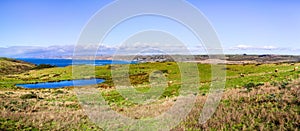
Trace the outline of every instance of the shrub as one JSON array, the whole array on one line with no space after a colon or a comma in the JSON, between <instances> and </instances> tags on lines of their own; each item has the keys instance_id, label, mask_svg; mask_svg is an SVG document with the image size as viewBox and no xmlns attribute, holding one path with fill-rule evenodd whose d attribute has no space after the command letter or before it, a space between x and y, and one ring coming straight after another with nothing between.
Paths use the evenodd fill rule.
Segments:
<instances>
[{"instance_id":1,"label":"shrub","mask_svg":"<svg viewBox=\"0 0 300 131\"><path fill-rule=\"evenodd\" d=\"M52 68L57 67L57 66L49 64L42 64L38 65L32 69L39 69Z\"/></svg>"},{"instance_id":2,"label":"shrub","mask_svg":"<svg viewBox=\"0 0 300 131\"><path fill-rule=\"evenodd\" d=\"M247 90L249 93L252 89L252 87L253 89L256 85L252 82L245 84L244 86Z\"/></svg>"},{"instance_id":3,"label":"shrub","mask_svg":"<svg viewBox=\"0 0 300 131\"><path fill-rule=\"evenodd\" d=\"M15 94L13 92L5 92L6 96L7 95Z\"/></svg>"},{"instance_id":4,"label":"shrub","mask_svg":"<svg viewBox=\"0 0 300 131\"><path fill-rule=\"evenodd\" d=\"M270 84L273 86L278 86L278 82L274 81L273 80Z\"/></svg>"},{"instance_id":5,"label":"shrub","mask_svg":"<svg viewBox=\"0 0 300 131\"><path fill-rule=\"evenodd\" d=\"M173 63L168 62L167 65L173 65Z\"/></svg>"},{"instance_id":6,"label":"shrub","mask_svg":"<svg viewBox=\"0 0 300 131\"><path fill-rule=\"evenodd\" d=\"M52 93L56 94L64 94L64 91L60 90L57 90Z\"/></svg>"},{"instance_id":7,"label":"shrub","mask_svg":"<svg viewBox=\"0 0 300 131\"><path fill-rule=\"evenodd\" d=\"M257 86L262 86L266 84L264 82L260 82L255 85Z\"/></svg>"},{"instance_id":8,"label":"shrub","mask_svg":"<svg viewBox=\"0 0 300 131\"><path fill-rule=\"evenodd\" d=\"M26 94L19 97L22 99L29 99L38 98L38 96L34 93L30 93L32 94Z\"/></svg>"},{"instance_id":9,"label":"shrub","mask_svg":"<svg viewBox=\"0 0 300 131\"><path fill-rule=\"evenodd\" d=\"M5 98L7 96L4 94L0 94L0 98Z\"/></svg>"},{"instance_id":10,"label":"shrub","mask_svg":"<svg viewBox=\"0 0 300 131\"><path fill-rule=\"evenodd\" d=\"M255 66L259 66L263 64L259 63L257 64L255 64Z\"/></svg>"},{"instance_id":11,"label":"shrub","mask_svg":"<svg viewBox=\"0 0 300 131\"><path fill-rule=\"evenodd\" d=\"M282 83L281 81L280 88L280 89L284 89L288 86L289 82L285 81L283 81Z\"/></svg>"},{"instance_id":12,"label":"shrub","mask_svg":"<svg viewBox=\"0 0 300 131\"><path fill-rule=\"evenodd\" d=\"M159 70L163 73L169 73L169 71L167 70Z\"/></svg>"},{"instance_id":13,"label":"shrub","mask_svg":"<svg viewBox=\"0 0 300 131\"><path fill-rule=\"evenodd\" d=\"M244 85L244 86L247 90L249 92L254 88L259 86L263 86L265 84L263 82L255 83L251 82Z\"/></svg>"}]
</instances>

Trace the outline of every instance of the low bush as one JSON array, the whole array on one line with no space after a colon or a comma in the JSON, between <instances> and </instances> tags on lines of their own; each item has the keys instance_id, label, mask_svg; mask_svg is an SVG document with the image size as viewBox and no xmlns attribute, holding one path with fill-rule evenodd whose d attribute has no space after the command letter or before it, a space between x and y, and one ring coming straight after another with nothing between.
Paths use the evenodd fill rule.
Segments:
<instances>
[{"instance_id":1,"label":"low bush","mask_svg":"<svg viewBox=\"0 0 300 131\"><path fill-rule=\"evenodd\" d=\"M282 81L280 85L280 89L285 89L289 84L290 83L286 81Z\"/></svg>"},{"instance_id":2,"label":"low bush","mask_svg":"<svg viewBox=\"0 0 300 131\"><path fill-rule=\"evenodd\" d=\"M57 90L52 93L56 94L64 94L65 92L61 90Z\"/></svg>"},{"instance_id":3,"label":"low bush","mask_svg":"<svg viewBox=\"0 0 300 131\"><path fill-rule=\"evenodd\" d=\"M32 68L33 70L38 69L52 68L57 67L57 66L49 64L42 64L38 65L36 67Z\"/></svg>"},{"instance_id":4,"label":"low bush","mask_svg":"<svg viewBox=\"0 0 300 131\"><path fill-rule=\"evenodd\" d=\"M29 99L38 98L38 96L34 93L30 93L32 94L25 94L19 97L22 99Z\"/></svg>"},{"instance_id":5,"label":"low bush","mask_svg":"<svg viewBox=\"0 0 300 131\"><path fill-rule=\"evenodd\" d=\"M247 89L248 93L249 92L254 88L259 86L263 86L265 84L262 82L257 83L251 82L248 83L243 86Z\"/></svg>"}]
</instances>

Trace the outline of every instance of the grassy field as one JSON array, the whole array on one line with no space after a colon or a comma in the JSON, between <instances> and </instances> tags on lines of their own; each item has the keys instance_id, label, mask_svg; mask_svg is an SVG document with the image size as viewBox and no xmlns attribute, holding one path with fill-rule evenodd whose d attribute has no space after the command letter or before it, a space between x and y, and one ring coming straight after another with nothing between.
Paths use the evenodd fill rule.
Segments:
<instances>
[{"instance_id":1,"label":"grassy field","mask_svg":"<svg viewBox=\"0 0 300 131\"><path fill-rule=\"evenodd\" d=\"M94 72L90 66L79 66L74 67L82 72L79 74L72 75L72 67L39 69L29 70L35 67L32 65L25 69L11 73L6 70L12 70L18 64L7 66L9 65L2 64L0 59L1 68L0 85L0 108L1 112L0 119L0 130L97 130L101 129L91 122L85 114L80 105L73 87L58 89L24 89L14 86L20 83L30 83L54 81L77 79L100 78L105 79L105 82L97 85L99 91L111 107L115 111L135 119L142 119L160 115L173 105L178 97L181 83L181 74L177 63L172 62L156 63L148 63L134 64L129 66L129 76L131 84L140 92L146 92L150 90L149 80L156 71L160 72L165 77L166 81L173 81L165 89L157 101L141 105L124 98L115 88L112 79L111 70L118 70L127 65L115 65L97 66ZM294 70L300 63L293 64L285 63L279 64L256 64L234 65L228 65L222 70L226 71L226 88L221 102L212 118L204 124L198 124L198 118L207 96L211 82L211 65L207 64L197 64L199 72L200 83L197 101L195 106L186 119L172 130L279 130L299 130L300 124L300 98L299 83L300 71ZM78 88L89 88L87 87L75 87Z\"/></svg>"}]
</instances>

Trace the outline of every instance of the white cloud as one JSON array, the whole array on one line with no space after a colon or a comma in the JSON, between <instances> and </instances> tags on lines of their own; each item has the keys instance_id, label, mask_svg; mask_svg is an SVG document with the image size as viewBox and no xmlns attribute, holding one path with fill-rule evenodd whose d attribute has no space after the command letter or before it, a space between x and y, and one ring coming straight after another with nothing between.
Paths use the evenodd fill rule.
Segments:
<instances>
[{"instance_id":1,"label":"white cloud","mask_svg":"<svg viewBox=\"0 0 300 131\"><path fill-rule=\"evenodd\" d=\"M235 49L249 49L253 48L253 46L247 45L238 45L235 47L232 48Z\"/></svg>"},{"instance_id":2,"label":"white cloud","mask_svg":"<svg viewBox=\"0 0 300 131\"><path fill-rule=\"evenodd\" d=\"M276 49L280 49L278 47L272 46L263 46L262 49L271 50Z\"/></svg>"},{"instance_id":3,"label":"white cloud","mask_svg":"<svg viewBox=\"0 0 300 131\"><path fill-rule=\"evenodd\" d=\"M273 50L280 49L278 47L270 45L262 46L256 46L248 45L240 44L242 45L238 45L234 47L229 48L232 50Z\"/></svg>"},{"instance_id":4,"label":"white cloud","mask_svg":"<svg viewBox=\"0 0 300 131\"><path fill-rule=\"evenodd\" d=\"M281 48L274 46L270 45L254 46L242 44L229 48L218 48L206 49L205 47L199 46L188 46L177 44L171 44L149 43L140 43L138 42L130 45L110 46L102 45L98 48L98 44L93 44L81 45L77 46L77 51L79 51L78 55L85 56L95 55L95 51L99 49L96 55L112 55L118 51L118 54L134 54L138 53L145 54L159 54L163 53L170 54L207 54L207 50L211 52L218 52L223 51L227 53L252 53L256 54L275 53L299 54L300 48ZM75 45L62 45L64 46L55 45L53 46L46 47L38 46L18 46L4 47L0 47L0 56L9 57L32 57L49 58L54 57L73 56Z\"/></svg>"},{"instance_id":5,"label":"white cloud","mask_svg":"<svg viewBox=\"0 0 300 131\"><path fill-rule=\"evenodd\" d=\"M21 46L1 47L0 50L0 56L9 57L32 57L47 58L56 57L69 56L73 56L75 46L73 45L65 45L61 46L57 45L55 45L46 47L40 46ZM93 53L93 55L96 53L97 49L101 49L102 50L97 52L97 53L101 54L112 54L115 50L115 48L110 48L112 47L106 48L106 46L100 46L99 48L93 45L88 45L86 46L78 46L77 48L79 53L82 53L82 55L91 54Z\"/></svg>"},{"instance_id":6,"label":"white cloud","mask_svg":"<svg viewBox=\"0 0 300 131\"><path fill-rule=\"evenodd\" d=\"M168 44L156 42L150 43L140 42L136 42L134 43L127 44L129 43L127 43L119 46L118 49L118 54L140 54L138 53L146 54L144 53L151 54L159 54L163 53L170 54L186 54L190 52L188 49L189 49L189 47L181 44L179 43L168 43Z\"/></svg>"}]
</instances>

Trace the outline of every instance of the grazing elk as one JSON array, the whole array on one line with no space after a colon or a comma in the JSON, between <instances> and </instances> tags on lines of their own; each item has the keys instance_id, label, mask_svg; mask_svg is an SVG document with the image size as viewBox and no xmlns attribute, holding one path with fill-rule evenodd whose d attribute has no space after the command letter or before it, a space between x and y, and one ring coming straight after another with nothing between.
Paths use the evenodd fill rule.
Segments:
<instances>
[{"instance_id":1,"label":"grazing elk","mask_svg":"<svg viewBox=\"0 0 300 131\"><path fill-rule=\"evenodd\" d=\"M278 71L279 73L279 69L275 69L276 74Z\"/></svg>"},{"instance_id":2,"label":"grazing elk","mask_svg":"<svg viewBox=\"0 0 300 131\"><path fill-rule=\"evenodd\" d=\"M298 67L294 67L294 71L297 71L298 69Z\"/></svg>"},{"instance_id":3,"label":"grazing elk","mask_svg":"<svg viewBox=\"0 0 300 131\"><path fill-rule=\"evenodd\" d=\"M171 86L173 82L174 81L168 81L168 86Z\"/></svg>"},{"instance_id":4,"label":"grazing elk","mask_svg":"<svg viewBox=\"0 0 300 131\"><path fill-rule=\"evenodd\" d=\"M240 75L241 77L245 77L245 76L242 72Z\"/></svg>"}]
</instances>

